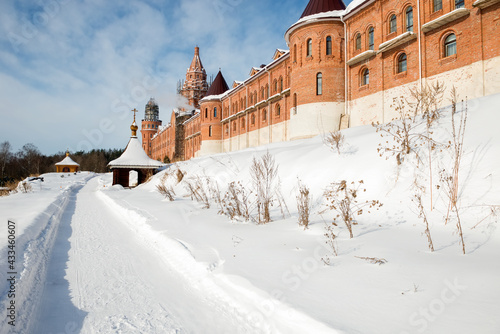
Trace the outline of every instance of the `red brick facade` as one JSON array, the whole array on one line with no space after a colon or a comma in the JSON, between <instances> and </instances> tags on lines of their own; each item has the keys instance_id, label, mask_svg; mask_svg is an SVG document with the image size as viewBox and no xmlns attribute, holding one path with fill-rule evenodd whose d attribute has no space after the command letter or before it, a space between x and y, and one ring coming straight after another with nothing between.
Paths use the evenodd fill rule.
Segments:
<instances>
[{"instance_id":1,"label":"red brick facade","mask_svg":"<svg viewBox=\"0 0 500 334\"><path fill-rule=\"evenodd\" d=\"M340 0L329 4L335 7L326 12L315 10L317 0L311 0L307 14L287 30L284 37L290 50L276 50L272 63L251 70L248 78L242 82L236 82L231 89L222 94L202 97L202 89L195 88L198 100L189 98L193 105L199 102L199 110L183 124L184 159L189 159L196 156L240 149L280 141L311 136L322 132L379 121L391 121L390 100L409 87L418 87L434 80L443 80L447 84L458 84L464 93L472 98L500 92L500 39L496 38L500 30L500 0L356 0L345 10L336 10L344 7ZM143 140L146 152L150 142L152 150L149 154L154 158L162 160L164 156L175 157L175 129L179 119L172 115L171 125L154 137L146 127L149 123L143 121ZM204 73L197 49L193 61L199 68L187 70L186 83L191 75ZM195 87L192 80L186 87ZM309 130L301 132L301 126ZM329 119L318 126L323 119ZM314 119L307 123L309 116Z\"/></svg>"}]
</instances>

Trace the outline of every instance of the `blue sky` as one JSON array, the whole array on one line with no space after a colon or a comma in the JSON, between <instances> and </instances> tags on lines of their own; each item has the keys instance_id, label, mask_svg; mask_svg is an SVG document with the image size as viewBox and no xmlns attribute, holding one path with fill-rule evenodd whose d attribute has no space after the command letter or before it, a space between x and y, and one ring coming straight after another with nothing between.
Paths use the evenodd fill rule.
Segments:
<instances>
[{"instance_id":1,"label":"blue sky","mask_svg":"<svg viewBox=\"0 0 500 334\"><path fill-rule=\"evenodd\" d=\"M184 78L196 45L200 46L200 55L207 73L215 75L220 67L228 83L247 78L251 67L269 63L276 48L287 48L283 36L287 28L298 20L309 0L297 0L282 2L262 0L141 0L112 1L92 0L50 0L43 1L9 0L0 2L0 114L3 123L0 142L8 140L16 151L29 142L33 143L46 155L69 149L73 151L97 148L124 148L130 135L131 109L138 108L140 120L144 113L144 106L151 96L160 104L160 118L167 123L172 110L179 102L175 94L177 81Z\"/></svg>"}]
</instances>

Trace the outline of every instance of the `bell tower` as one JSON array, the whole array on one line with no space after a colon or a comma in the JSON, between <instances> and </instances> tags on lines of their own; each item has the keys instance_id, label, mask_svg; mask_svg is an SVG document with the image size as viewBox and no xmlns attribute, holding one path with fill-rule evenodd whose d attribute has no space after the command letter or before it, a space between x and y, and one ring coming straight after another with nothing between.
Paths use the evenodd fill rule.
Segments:
<instances>
[{"instance_id":1,"label":"bell tower","mask_svg":"<svg viewBox=\"0 0 500 334\"><path fill-rule=\"evenodd\" d=\"M188 99L190 105L197 109L200 107L199 102L206 94L208 90L207 76L202 64L199 53L199 47L195 47L193 59L189 68L187 69L186 78L182 87L180 91L180 94Z\"/></svg>"},{"instance_id":2,"label":"bell tower","mask_svg":"<svg viewBox=\"0 0 500 334\"><path fill-rule=\"evenodd\" d=\"M143 148L147 155L151 158L152 156L152 149L151 144L152 138L158 131L159 126L161 126L162 122L159 118L159 107L156 101L152 97L148 102L145 107L145 116L141 123L142 144Z\"/></svg>"}]
</instances>

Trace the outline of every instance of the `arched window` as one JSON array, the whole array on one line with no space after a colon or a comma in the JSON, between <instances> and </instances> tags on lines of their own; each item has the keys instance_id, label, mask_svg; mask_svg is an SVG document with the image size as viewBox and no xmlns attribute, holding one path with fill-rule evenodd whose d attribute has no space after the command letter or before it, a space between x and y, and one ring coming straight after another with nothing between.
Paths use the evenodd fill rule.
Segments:
<instances>
[{"instance_id":1,"label":"arched window","mask_svg":"<svg viewBox=\"0 0 500 334\"><path fill-rule=\"evenodd\" d=\"M265 92L264 87L261 87L261 99L264 99L265 95Z\"/></svg>"},{"instance_id":2,"label":"arched window","mask_svg":"<svg viewBox=\"0 0 500 334\"><path fill-rule=\"evenodd\" d=\"M312 56L312 40L310 37L307 41L307 55L308 57Z\"/></svg>"},{"instance_id":3,"label":"arched window","mask_svg":"<svg viewBox=\"0 0 500 334\"><path fill-rule=\"evenodd\" d=\"M280 115L280 106L278 103L276 106L276 110L275 114L276 112L276 117L279 117Z\"/></svg>"},{"instance_id":4,"label":"arched window","mask_svg":"<svg viewBox=\"0 0 500 334\"><path fill-rule=\"evenodd\" d=\"M406 26L406 30L412 32L413 32L413 10L411 6L410 6L408 7L407 7L405 16Z\"/></svg>"},{"instance_id":5,"label":"arched window","mask_svg":"<svg viewBox=\"0 0 500 334\"><path fill-rule=\"evenodd\" d=\"M283 90L283 77L280 77L280 88L279 89L281 93Z\"/></svg>"},{"instance_id":6,"label":"arched window","mask_svg":"<svg viewBox=\"0 0 500 334\"><path fill-rule=\"evenodd\" d=\"M397 19L395 14L392 14L389 21L389 33L393 33L397 31Z\"/></svg>"},{"instance_id":7,"label":"arched window","mask_svg":"<svg viewBox=\"0 0 500 334\"><path fill-rule=\"evenodd\" d=\"M433 10L434 12L438 11L442 9L442 0L433 0Z\"/></svg>"},{"instance_id":8,"label":"arched window","mask_svg":"<svg viewBox=\"0 0 500 334\"><path fill-rule=\"evenodd\" d=\"M369 72L368 68L366 68L361 71L361 86L368 85L369 83Z\"/></svg>"},{"instance_id":9,"label":"arched window","mask_svg":"<svg viewBox=\"0 0 500 334\"><path fill-rule=\"evenodd\" d=\"M270 91L269 84L266 84L266 99L270 98L269 97Z\"/></svg>"},{"instance_id":10,"label":"arched window","mask_svg":"<svg viewBox=\"0 0 500 334\"><path fill-rule=\"evenodd\" d=\"M294 44L293 54L294 62L297 62L297 46L298 45Z\"/></svg>"},{"instance_id":11,"label":"arched window","mask_svg":"<svg viewBox=\"0 0 500 334\"><path fill-rule=\"evenodd\" d=\"M244 129L245 129L245 120L246 119L242 118L241 123L241 128Z\"/></svg>"},{"instance_id":12,"label":"arched window","mask_svg":"<svg viewBox=\"0 0 500 334\"><path fill-rule=\"evenodd\" d=\"M255 125L255 115L256 114L252 113L251 118L251 124L254 125Z\"/></svg>"},{"instance_id":13,"label":"arched window","mask_svg":"<svg viewBox=\"0 0 500 334\"><path fill-rule=\"evenodd\" d=\"M455 9L462 8L464 8L464 0L455 0Z\"/></svg>"},{"instance_id":14,"label":"arched window","mask_svg":"<svg viewBox=\"0 0 500 334\"><path fill-rule=\"evenodd\" d=\"M372 27L370 27L368 33L368 46L369 50L374 50L374 28Z\"/></svg>"},{"instance_id":15,"label":"arched window","mask_svg":"<svg viewBox=\"0 0 500 334\"><path fill-rule=\"evenodd\" d=\"M253 94L250 94L250 105L253 105Z\"/></svg>"},{"instance_id":16,"label":"arched window","mask_svg":"<svg viewBox=\"0 0 500 334\"><path fill-rule=\"evenodd\" d=\"M229 127L227 124L225 128L225 133L228 134L229 132Z\"/></svg>"},{"instance_id":17,"label":"arched window","mask_svg":"<svg viewBox=\"0 0 500 334\"><path fill-rule=\"evenodd\" d=\"M359 32L357 35L356 33L355 42L355 49L357 50L361 50L361 35Z\"/></svg>"},{"instance_id":18,"label":"arched window","mask_svg":"<svg viewBox=\"0 0 500 334\"><path fill-rule=\"evenodd\" d=\"M322 73L317 73L316 82L316 94L318 95L322 95Z\"/></svg>"},{"instance_id":19,"label":"arched window","mask_svg":"<svg viewBox=\"0 0 500 334\"><path fill-rule=\"evenodd\" d=\"M218 117L217 116L217 109L218 108L214 107L214 118Z\"/></svg>"},{"instance_id":20,"label":"arched window","mask_svg":"<svg viewBox=\"0 0 500 334\"><path fill-rule=\"evenodd\" d=\"M258 99L257 101L257 93L258 92L254 91L254 103L257 103Z\"/></svg>"},{"instance_id":21,"label":"arched window","mask_svg":"<svg viewBox=\"0 0 500 334\"><path fill-rule=\"evenodd\" d=\"M407 72L407 57L405 53L403 53L399 55L397 59L397 73Z\"/></svg>"},{"instance_id":22,"label":"arched window","mask_svg":"<svg viewBox=\"0 0 500 334\"><path fill-rule=\"evenodd\" d=\"M274 93L277 93L278 89L278 83L276 79L275 79L273 83L274 91Z\"/></svg>"},{"instance_id":23,"label":"arched window","mask_svg":"<svg viewBox=\"0 0 500 334\"><path fill-rule=\"evenodd\" d=\"M326 41L326 55L332 55L332 40L331 36L327 36Z\"/></svg>"},{"instance_id":24,"label":"arched window","mask_svg":"<svg viewBox=\"0 0 500 334\"><path fill-rule=\"evenodd\" d=\"M444 42L444 56L447 57L453 55L455 55L457 52L456 39L456 35L452 33L447 36Z\"/></svg>"},{"instance_id":25,"label":"arched window","mask_svg":"<svg viewBox=\"0 0 500 334\"><path fill-rule=\"evenodd\" d=\"M236 132L236 121L231 122L234 124L232 124L233 130L233 132Z\"/></svg>"},{"instance_id":26,"label":"arched window","mask_svg":"<svg viewBox=\"0 0 500 334\"><path fill-rule=\"evenodd\" d=\"M267 111L264 109L263 111L262 120L265 121L267 120Z\"/></svg>"},{"instance_id":27,"label":"arched window","mask_svg":"<svg viewBox=\"0 0 500 334\"><path fill-rule=\"evenodd\" d=\"M210 124L209 129L209 137L212 137L212 127Z\"/></svg>"}]
</instances>

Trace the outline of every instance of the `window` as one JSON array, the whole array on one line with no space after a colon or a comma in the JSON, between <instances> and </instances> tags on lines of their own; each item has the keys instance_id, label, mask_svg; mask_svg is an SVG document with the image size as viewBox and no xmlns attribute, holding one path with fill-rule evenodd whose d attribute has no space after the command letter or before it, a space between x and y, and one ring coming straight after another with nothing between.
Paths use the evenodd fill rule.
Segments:
<instances>
[{"instance_id":1,"label":"window","mask_svg":"<svg viewBox=\"0 0 500 334\"><path fill-rule=\"evenodd\" d=\"M298 45L294 44L293 54L294 62L297 62L297 46Z\"/></svg>"},{"instance_id":2,"label":"window","mask_svg":"<svg viewBox=\"0 0 500 334\"><path fill-rule=\"evenodd\" d=\"M264 87L262 87L261 90L261 99L264 99L265 93Z\"/></svg>"},{"instance_id":3,"label":"window","mask_svg":"<svg viewBox=\"0 0 500 334\"><path fill-rule=\"evenodd\" d=\"M438 11L442 9L442 0L434 0L433 10L434 12Z\"/></svg>"},{"instance_id":4,"label":"window","mask_svg":"<svg viewBox=\"0 0 500 334\"><path fill-rule=\"evenodd\" d=\"M217 116L217 109L218 108L214 107L214 118L218 117Z\"/></svg>"},{"instance_id":5,"label":"window","mask_svg":"<svg viewBox=\"0 0 500 334\"><path fill-rule=\"evenodd\" d=\"M276 106L276 117L279 117L280 115L280 106L278 103Z\"/></svg>"},{"instance_id":6,"label":"window","mask_svg":"<svg viewBox=\"0 0 500 334\"><path fill-rule=\"evenodd\" d=\"M464 8L464 0L455 0L455 7L456 9L460 8Z\"/></svg>"},{"instance_id":7,"label":"window","mask_svg":"<svg viewBox=\"0 0 500 334\"><path fill-rule=\"evenodd\" d=\"M266 99L268 99L269 98L270 90L268 83L266 86Z\"/></svg>"},{"instance_id":8,"label":"window","mask_svg":"<svg viewBox=\"0 0 500 334\"><path fill-rule=\"evenodd\" d=\"M364 86L369 84L369 71L366 67L361 73L361 86Z\"/></svg>"},{"instance_id":9,"label":"window","mask_svg":"<svg viewBox=\"0 0 500 334\"><path fill-rule=\"evenodd\" d=\"M265 110L263 110L263 113L262 120L265 121L267 120L267 111Z\"/></svg>"},{"instance_id":10,"label":"window","mask_svg":"<svg viewBox=\"0 0 500 334\"><path fill-rule=\"evenodd\" d=\"M253 105L253 94L250 94L250 105Z\"/></svg>"},{"instance_id":11,"label":"window","mask_svg":"<svg viewBox=\"0 0 500 334\"><path fill-rule=\"evenodd\" d=\"M212 126L209 126L209 137L212 137Z\"/></svg>"},{"instance_id":12,"label":"window","mask_svg":"<svg viewBox=\"0 0 500 334\"><path fill-rule=\"evenodd\" d=\"M283 90L283 77L280 77L280 89L279 87L281 93Z\"/></svg>"},{"instance_id":13,"label":"window","mask_svg":"<svg viewBox=\"0 0 500 334\"><path fill-rule=\"evenodd\" d=\"M331 36L328 36L326 39L326 55L332 55L332 40Z\"/></svg>"},{"instance_id":14,"label":"window","mask_svg":"<svg viewBox=\"0 0 500 334\"><path fill-rule=\"evenodd\" d=\"M393 33L397 31L397 19L395 14L394 14L390 17L389 24L389 33Z\"/></svg>"},{"instance_id":15,"label":"window","mask_svg":"<svg viewBox=\"0 0 500 334\"><path fill-rule=\"evenodd\" d=\"M356 34L355 41L355 48L356 50L360 50L361 48L361 36L358 32L358 34Z\"/></svg>"},{"instance_id":16,"label":"window","mask_svg":"<svg viewBox=\"0 0 500 334\"><path fill-rule=\"evenodd\" d=\"M317 85L316 90L316 94L318 95L322 95L322 73L318 73L317 75L316 82Z\"/></svg>"},{"instance_id":17,"label":"window","mask_svg":"<svg viewBox=\"0 0 500 334\"><path fill-rule=\"evenodd\" d=\"M227 124L225 128L225 133L228 134L229 132L229 127Z\"/></svg>"},{"instance_id":18,"label":"window","mask_svg":"<svg viewBox=\"0 0 500 334\"><path fill-rule=\"evenodd\" d=\"M307 57L313 56L312 55L312 39L308 39L307 42Z\"/></svg>"},{"instance_id":19,"label":"window","mask_svg":"<svg viewBox=\"0 0 500 334\"><path fill-rule=\"evenodd\" d=\"M233 128L233 132L236 132L236 121L233 121L233 125L232 123Z\"/></svg>"},{"instance_id":20,"label":"window","mask_svg":"<svg viewBox=\"0 0 500 334\"><path fill-rule=\"evenodd\" d=\"M245 120L246 119L242 118L241 123L241 128L244 129L245 129Z\"/></svg>"},{"instance_id":21,"label":"window","mask_svg":"<svg viewBox=\"0 0 500 334\"><path fill-rule=\"evenodd\" d=\"M252 113L251 118L251 124L254 125L255 125L255 115L256 114Z\"/></svg>"},{"instance_id":22,"label":"window","mask_svg":"<svg viewBox=\"0 0 500 334\"><path fill-rule=\"evenodd\" d=\"M368 46L369 50L374 50L374 28L372 27L370 27L368 33Z\"/></svg>"},{"instance_id":23,"label":"window","mask_svg":"<svg viewBox=\"0 0 500 334\"><path fill-rule=\"evenodd\" d=\"M452 33L446 37L444 44L444 56L447 57L453 55L455 55L457 52L456 41L456 35Z\"/></svg>"},{"instance_id":24,"label":"window","mask_svg":"<svg viewBox=\"0 0 500 334\"><path fill-rule=\"evenodd\" d=\"M406 10L406 30L412 32L413 32L413 10L411 6L409 6Z\"/></svg>"},{"instance_id":25,"label":"window","mask_svg":"<svg viewBox=\"0 0 500 334\"><path fill-rule=\"evenodd\" d=\"M277 93L278 87L278 83L276 79L275 79L273 83L274 89L274 93Z\"/></svg>"},{"instance_id":26,"label":"window","mask_svg":"<svg viewBox=\"0 0 500 334\"><path fill-rule=\"evenodd\" d=\"M254 103L257 103L257 93L258 92L254 91Z\"/></svg>"},{"instance_id":27,"label":"window","mask_svg":"<svg viewBox=\"0 0 500 334\"><path fill-rule=\"evenodd\" d=\"M407 57L405 53L403 53L397 57L397 73L407 72Z\"/></svg>"}]
</instances>

